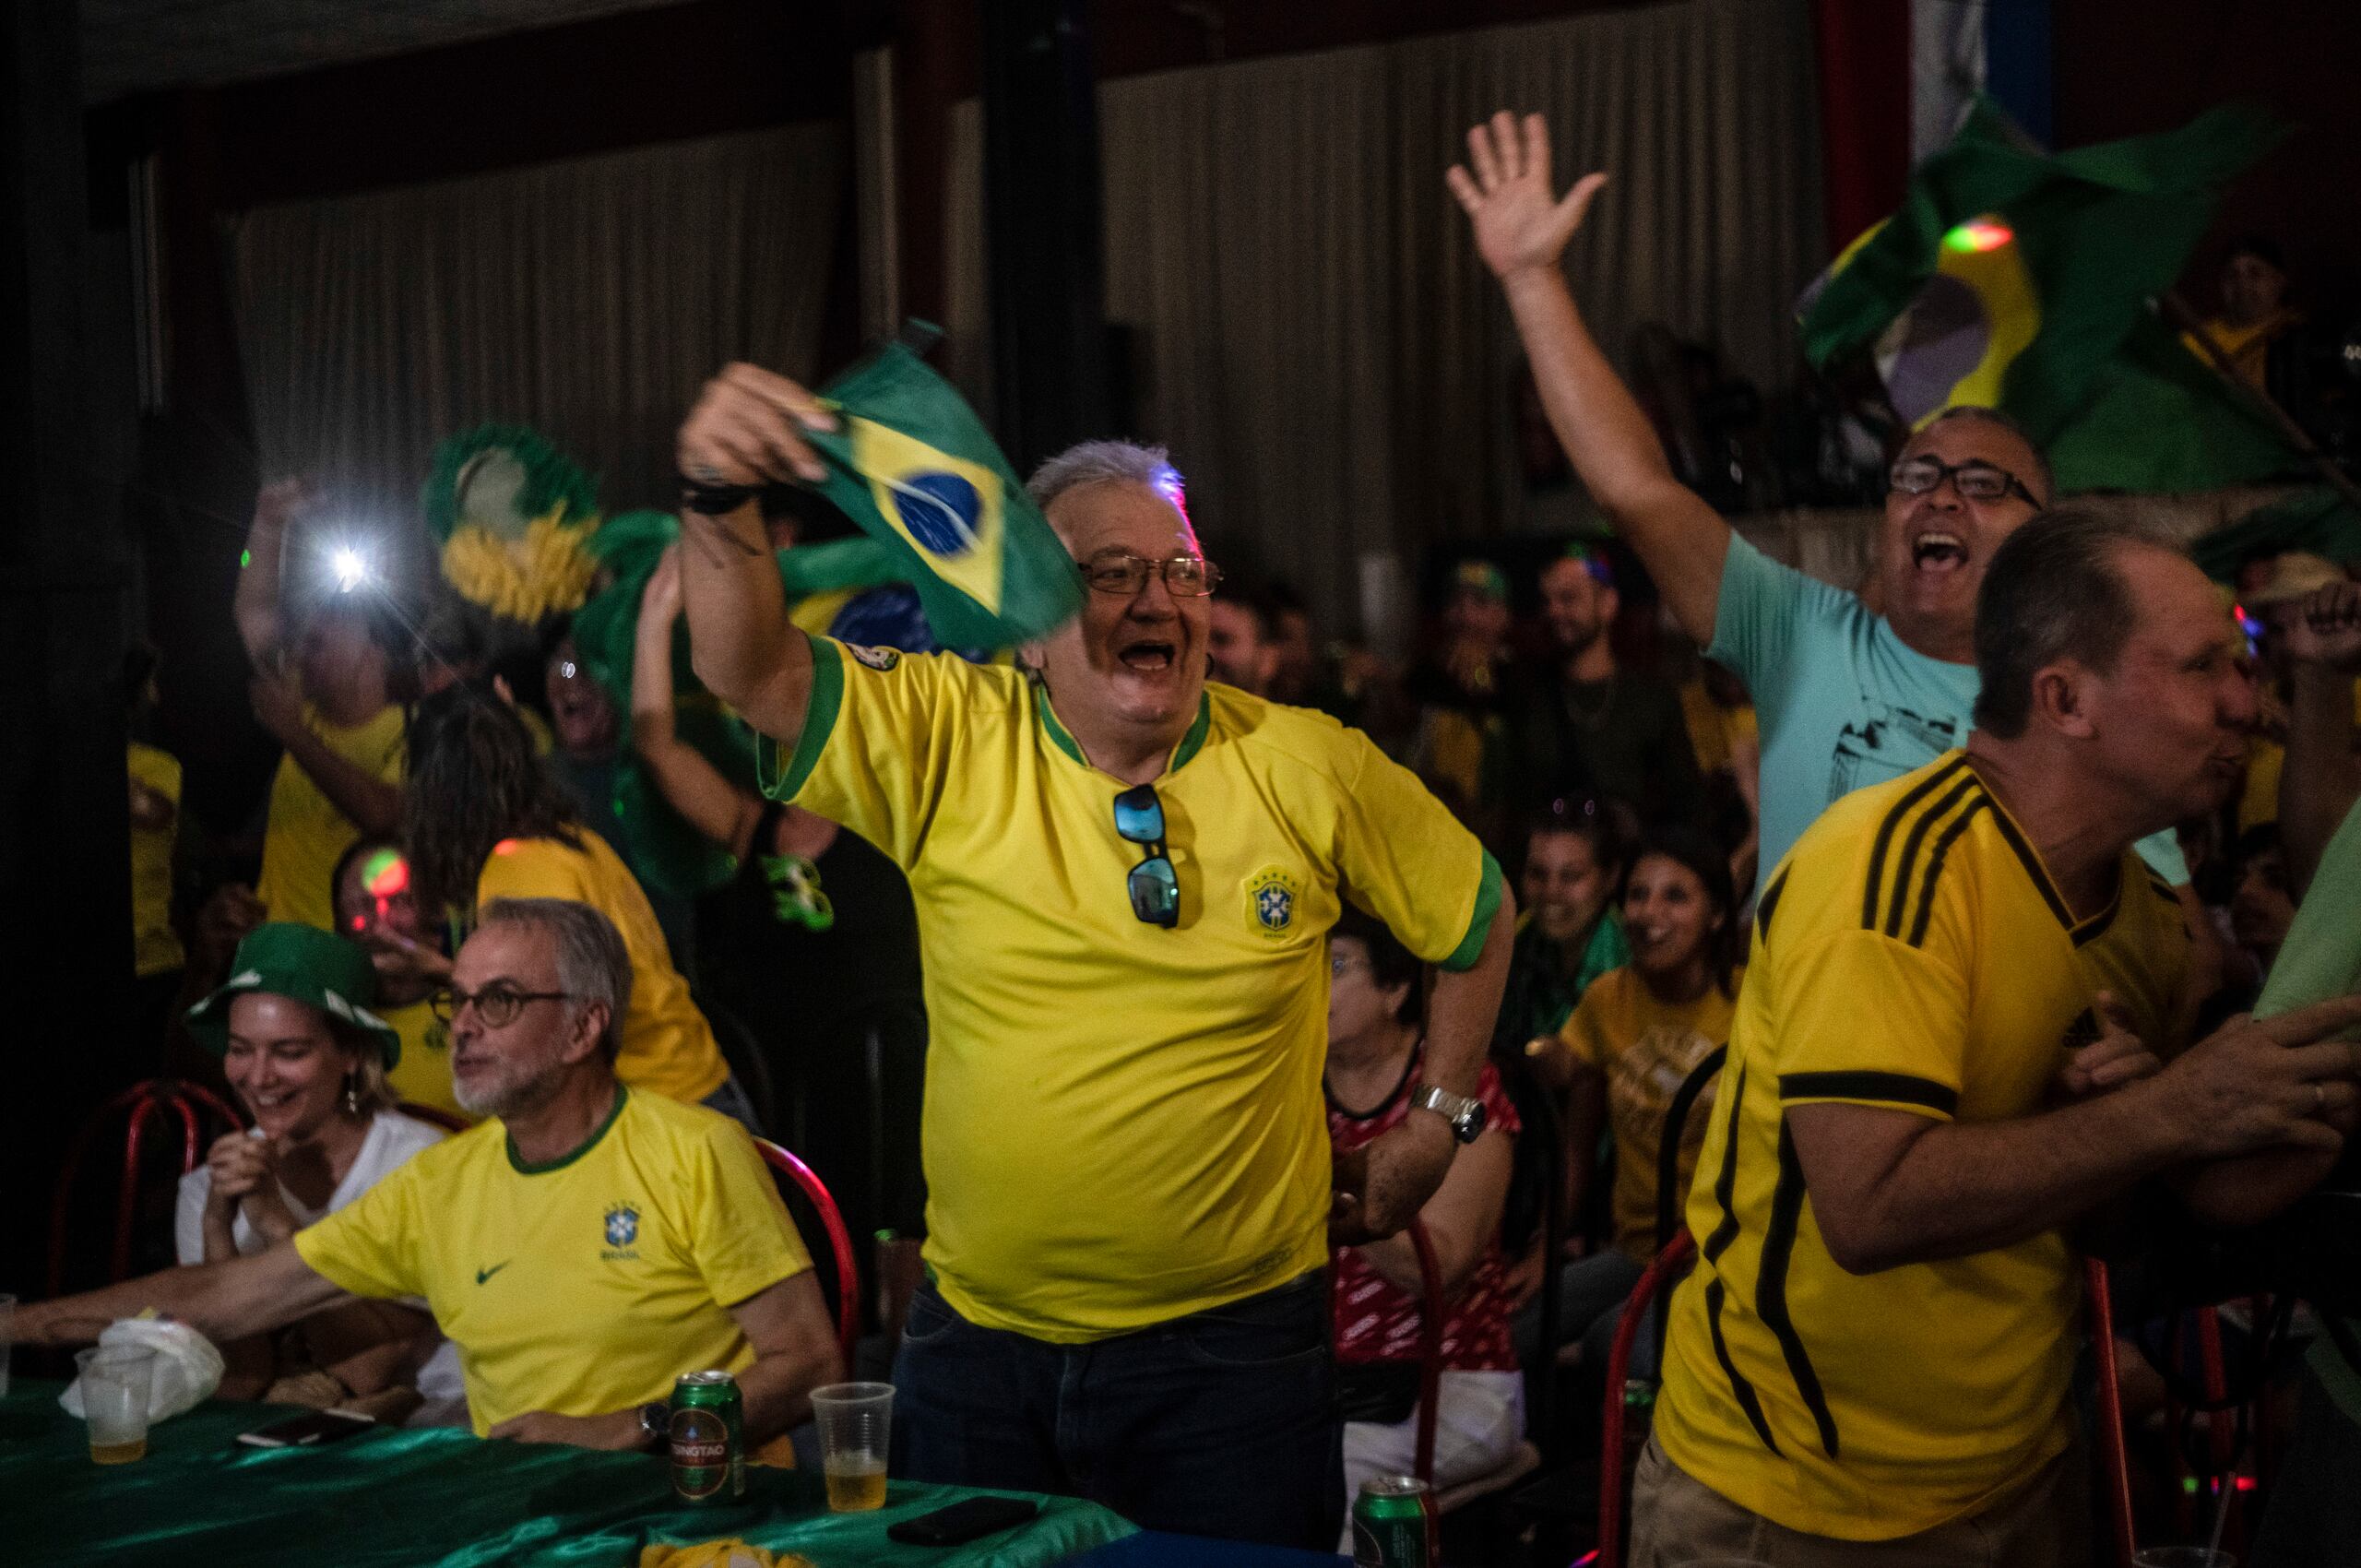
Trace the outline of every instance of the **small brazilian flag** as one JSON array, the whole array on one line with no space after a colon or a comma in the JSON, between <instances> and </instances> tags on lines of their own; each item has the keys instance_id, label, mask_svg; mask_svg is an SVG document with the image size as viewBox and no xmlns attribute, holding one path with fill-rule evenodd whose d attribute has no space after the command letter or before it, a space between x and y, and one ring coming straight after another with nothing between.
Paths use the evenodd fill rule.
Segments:
<instances>
[{"instance_id":1,"label":"small brazilian flag","mask_svg":"<svg viewBox=\"0 0 2361 1568\"><path fill-rule=\"evenodd\" d=\"M2284 128L2247 106L2222 106L2175 132L2049 154L2031 147L1989 101L1978 100L1954 140L1915 171L1902 208L1852 243L1807 294L1800 308L1802 350L1816 369L1864 351L1872 357L1895 410L1914 429L1962 403L1999 407L2047 446L2062 488L2198 489L2264 476L2286 466L2288 453L2272 431L2153 317L2150 299L2173 285L2212 220L2219 187L2272 148Z\"/></svg>"},{"instance_id":2,"label":"small brazilian flag","mask_svg":"<svg viewBox=\"0 0 2361 1568\"><path fill-rule=\"evenodd\" d=\"M1082 588L1073 559L1027 495L977 416L953 388L900 343L889 345L822 388L821 396L839 417L837 431L804 433L831 471L819 489L865 533L902 559L937 638L947 647L994 650L1045 636L1079 612Z\"/></svg>"}]
</instances>

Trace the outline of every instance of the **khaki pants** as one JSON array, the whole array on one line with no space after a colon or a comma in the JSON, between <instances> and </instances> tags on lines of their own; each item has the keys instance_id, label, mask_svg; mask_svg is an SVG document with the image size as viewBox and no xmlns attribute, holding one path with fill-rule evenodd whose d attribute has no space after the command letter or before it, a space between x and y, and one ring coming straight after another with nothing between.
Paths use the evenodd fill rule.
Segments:
<instances>
[{"instance_id":1,"label":"khaki pants","mask_svg":"<svg viewBox=\"0 0 2361 1568\"><path fill-rule=\"evenodd\" d=\"M2023 1484L1984 1511L1915 1535L1883 1541L1851 1541L1793 1531L1738 1506L1674 1466L1652 1436L1636 1468L1632 1497L1632 1533L1626 1561L1631 1568L1676 1568L1711 1558L1737 1558L1772 1568L2085 1568L2090 1560L2090 1526L2085 1458L2079 1442L2070 1445Z\"/></svg>"}]
</instances>

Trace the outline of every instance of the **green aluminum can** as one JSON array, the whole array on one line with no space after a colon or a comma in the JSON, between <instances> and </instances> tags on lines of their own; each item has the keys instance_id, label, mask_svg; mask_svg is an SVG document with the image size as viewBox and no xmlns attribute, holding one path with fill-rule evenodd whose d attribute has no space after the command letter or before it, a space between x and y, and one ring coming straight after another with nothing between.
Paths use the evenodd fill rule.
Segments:
<instances>
[{"instance_id":1,"label":"green aluminum can","mask_svg":"<svg viewBox=\"0 0 2361 1568\"><path fill-rule=\"evenodd\" d=\"M1439 1519L1430 1485L1411 1476L1378 1476L1364 1481L1351 1511L1356 1568L1433 1568L1439 1562Z\"/></svg>"},{"instance_id":2,"label":"green aluminum can","mask_svg":"<svg viewBox=\"0 0 2361 1568\"><path fill-rule=\"evenodd\" d=\"M745 1491L745 1448L742 1396L732 1374L722 1370L682 1374L676 1382L670 1419L670 1467L674 1493L682 1503L694 1506L724 1504L742 1499Z\"/></svg>"}]
</instances>

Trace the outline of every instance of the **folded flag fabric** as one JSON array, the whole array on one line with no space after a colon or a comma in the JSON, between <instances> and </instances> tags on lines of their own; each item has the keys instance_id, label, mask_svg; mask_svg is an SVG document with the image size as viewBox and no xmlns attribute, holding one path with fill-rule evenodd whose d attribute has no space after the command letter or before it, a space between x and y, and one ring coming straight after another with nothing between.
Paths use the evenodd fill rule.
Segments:
<instances>
[{"instance_id":1,"label":"folded flag fabric","mask_svg":"<svg viewBox=\"0 0 2361 1568\"><path fill-rule=\"evenodd\" d=\"M2285 128L2245 105L2219 107L2177 131L2050 154L2028 145L1989 101L1979 100L1951 144L1918 166L1900 210L1849 245L1801 302L1800 338L1807 358L1819 369L1858 352L1871 355L1897 413L1915 429L1956 404L1984 404L2006 410L2048 447L2062 488L2191 489L2246 481L2284 469L2292 456L2274 432L2153 318L2151 298L2172 286L2212 219L2220 186L2272 148Z\"/></svg>"},{"instance_id":2,"label":"folded flag fabric","mask_svg":"<svg viewBox=\"0 0 2361 1568\"><path fill-rule=\"evenodd\" d=\"M2197 538L2189 545L2190 555L2209 576L2222 582L2233 582L2241 564L2256 556L2302 551L2341 563L2361 561L2361 510L2328 485L2317 485L2297 491Z\"/></svg>"},{"instance_id":3,"label":"folded flag fabric","mask_svg":"<svg viewBox=\"0 0 2361 1568\"><path fill-rule=\"evenodd\" d=\"M944 646L991 651L1042 637L1079 612L1082 588L1074 563L978 418L955 390L899 342L873 353L820 391L839 419L838 430L806 434L830 471L819 490L871 538L899 558L903 577L915 586L934 635Z\"/></svg>"}]
</instances>

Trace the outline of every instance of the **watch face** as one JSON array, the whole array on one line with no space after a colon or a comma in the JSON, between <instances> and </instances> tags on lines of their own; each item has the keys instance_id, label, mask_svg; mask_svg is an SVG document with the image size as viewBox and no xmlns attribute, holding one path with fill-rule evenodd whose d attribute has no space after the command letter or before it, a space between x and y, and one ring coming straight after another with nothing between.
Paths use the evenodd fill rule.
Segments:
<instances>
[{"instance_id":1,"label":"watch face","mask_svg":"<svg viewBox=\"0 0 2361 1568\"><path fill-rule=\"evenodd\" d=\"M1453 1123L1454 1134L1463 1144L1471 1143L1484 1132L1488 1120L1488 1110L1481 1100L1472 1101Z\"/></svg>"}]
</instances>

